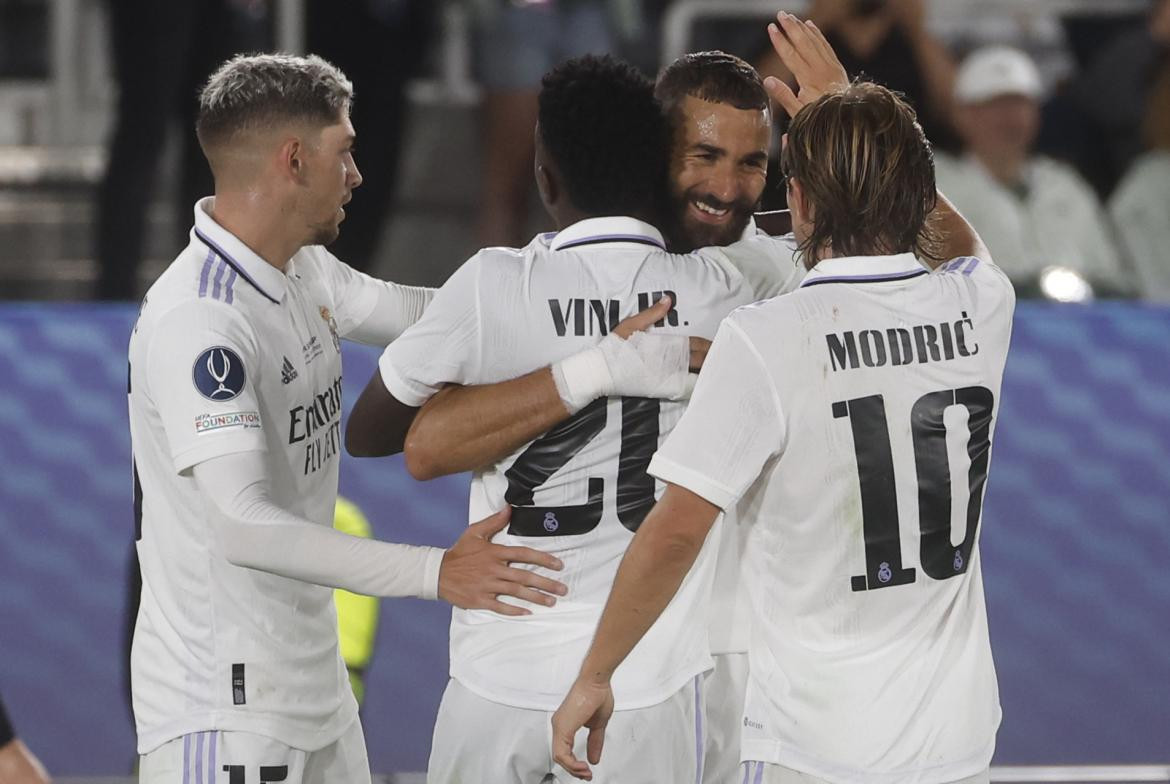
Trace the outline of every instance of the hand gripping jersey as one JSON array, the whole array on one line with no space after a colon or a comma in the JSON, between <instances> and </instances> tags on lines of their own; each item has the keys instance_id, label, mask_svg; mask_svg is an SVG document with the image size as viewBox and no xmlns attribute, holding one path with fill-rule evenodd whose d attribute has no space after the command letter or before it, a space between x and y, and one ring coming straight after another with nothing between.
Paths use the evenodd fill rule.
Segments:
<instances>
[{"instance_id":1,"label":"hand gripping jersey","mask_svg":"<svg viewBox=\"0 0 1170 784\"><path fill-rule=\"evenodd\" d=\"M557 361L594 344L615 325L668 293L675 304L657 331L709 337L731 309L780 290L796 277L790 244L763 237L725 249L711 249L684 256L667 253L655 228L629 218L598 218L582 221L555 235L540 235L522 250L491 248L470 259L443 287L422 320L386 350L379 367L388 390L406 405L422 405L443 383L482 384L510 379ZM576 676L625 548L663 487L645 474L652 454L682 414L685 403L636 398L601 399L490 468L473 475L469 518L475 521L509 504L513 509L510 527L496 542L531 546L556 554L566 567L554 576L568 585L568 594L552 608L534 607L532 616L511 619L488 612L454 610L451 631L451 675L483 698L517 707L553 711ZM618 709L641 708L661 702L709 665L706 612L718 536L716 532L673 603L614 676Z\"/></svg>"},{"instance_id":2,"label":"hand gripping jersey","mask_svg":"<svg viewBox=\"0 0 1170 784\"><path fill-rule=\"evenodd\" d=\"M356 707L339 649L332 589L232 565L218 553L210 516L217 513L202 497L190 469L203 460L251 449L265 453L272 501L285 510L326 527L333 525L341 447L341 363L339 339L364 322L388 285L359 274L318 247L304 247L289 262L286 274L266 263L208 216L208 199L197 204L191 242L150 289L130 341L129 414L134 459L137 544L144 580L131 658L133 701L141 754L185 733L216 729L254 732L310 752L335 741L356 716Z\"/></svg>"},{"instance_id":3,"label":"hand gripping jersey","mask_svg":"<svg viewBox=\"0 0 1170 784\"><path fill-rule=\"evenodd\" d=\"M988 261L959 258L930 273L908 255L823 260L792 294L738 310L721 326L686 415L651 464L650 474L699 494L722 508L736 507L750 526L745 579L753 610L742 758L772 762L836 782L947 782L973 775L989 765L1001 712L986 623L978 545L981 508L1015 297L1004 273Z\"/></svg>"}]
</instances>

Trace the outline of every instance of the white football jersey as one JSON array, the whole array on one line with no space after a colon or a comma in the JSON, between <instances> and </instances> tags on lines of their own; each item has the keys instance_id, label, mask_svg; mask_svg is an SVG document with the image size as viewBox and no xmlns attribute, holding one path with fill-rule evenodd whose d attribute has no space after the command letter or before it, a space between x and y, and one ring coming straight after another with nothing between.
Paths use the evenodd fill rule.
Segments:
<instances>
[{"instance_id":1,"label":"white football jersey","mask_svg":"<svg viewBox=\"0 0 1170 784\"><path fill-rule=\"evenodd\" d=\"M392 395L408 405L420 406L445 383L484 384L515 378L592 346L620 321L669 293L674 305L656 331L710 337L730 310L791 286L798 277L789 242L762 237L730 247L682 255L666 253L658 230L632 218L595 218L579 222L557 234L540 235L523 249L486 248L461 267L438 293L423 318L385 351L380 364L382 378ZM552 608L534 607L531 616L511 618L484 611L454 611L451 632L451 675L483 698L522 708L554 711L577 674L626 546L663 487L645 474L651 456L682 414L685 403L637 398L602 398L473 478L469 517L474 522L509 504L513 509L510 526L495 541L538 548L559 556L566 568L553 576L567 584L569 593ZM710 665L706 621L717 540L715 533L672 604L614 676L616 707L631 710L661 702Z\"/></svg>"},{"instance_id":2,"label":"white football jersey","mask_svg":"<svg viewBox=\"0 0 1170 784\"><path fill-rule=\"evenodd\" d=\"M689 489L724 509L735 508L750 525L745 579L753 610L742 759L776 763L835 782L948 782L976 774L990 764L1000 711L986 620L978 547L981 508L1015 297L1007 278L992 262L958 258L930 273L910 254L897 256L822 260L793 294L739 309L721 327L686 414L650 465L651 475Z\"/></svg>"},{"instance_id":3,"label":"white football jersey","mask_svg":"<svg viewBox=\"0 0 1170 784\"><path fill-rule=\"evenodd\" d=\"M264 261L207 215L210 199L197 203L191 241L148 292L130 342L129 415L134 460L137 545L144 583L131 656L133 702L141 754L184 734L215 729L253 732L311 752L335 741L356 716L357 708L340 655L332 589L232 565L218 553L211 520L217 509L202 496L190 469L201 461L240 451L264 451L274 504L322 526L332 526L342 443L340 338L366 320L387 284L356 272L319 247L304 247L288 262L287 275Z\"/></svg>"}]
</instances>

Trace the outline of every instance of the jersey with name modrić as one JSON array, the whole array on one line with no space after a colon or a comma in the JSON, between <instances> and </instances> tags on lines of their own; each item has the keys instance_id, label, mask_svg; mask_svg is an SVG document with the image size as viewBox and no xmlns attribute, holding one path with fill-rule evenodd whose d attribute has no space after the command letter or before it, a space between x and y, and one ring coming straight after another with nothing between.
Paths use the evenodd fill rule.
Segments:
<instances>
[{"instance_id":1,"label":"jersey with name modri\u0107","mask_svg":"<svg viewBox=\"0 0 1170 784\"><path fill-rule=\"evenodd\" d=\"M673 307L653 332L712 337L719 323L733 308L782 291L799 279L788 241L764 237L683 256L665 252L658 230L632 218L595 218L581 221L555 235L540 235L523 249L486 248L470 260L444 285L422 319L386 350L379 367L389 392L408 405L422 405L443 383L482 384L510 379L553 363L599 342L617 323L669 294ZM508 505L513 509L509 529L495 539L498 543L531 546L554 554L566 564L563 571L551 575L567 584L569 593L552 608L533 607L531 616L511 618L488 612L454 610L451 631L451 676L480 696L506 705L539 710L555 710L578 672L626 547L663 488L645 473L651 457L682 414L685 402L616 397L598 400L490 468L474 473L469 515L472 522ZM613 684L618 709L640 708L661 702L710 665L706 614L719 532L713 534L676 599L616 673Z\"/></svg>"},{"instance_id":2,"label":"jersey with name modri\u0107","mask_svg":"<svg viewBox=\"0 0 1170 784\"><path fill-rule=\"evenodd\" d=\"M986 618L978 545L983 497L1015 299L1007 277L990 261L960 257L929 273L912 255L826 259L807 275L797 292L733 312L720 328L687 412L648 468L659 479L682 486L750 522L744 583L752 604L750 671L743 729L742 758L779 764L834 782L950 782L980 773L990 764L1000 711Z\"/></svg>"}]
</instances>

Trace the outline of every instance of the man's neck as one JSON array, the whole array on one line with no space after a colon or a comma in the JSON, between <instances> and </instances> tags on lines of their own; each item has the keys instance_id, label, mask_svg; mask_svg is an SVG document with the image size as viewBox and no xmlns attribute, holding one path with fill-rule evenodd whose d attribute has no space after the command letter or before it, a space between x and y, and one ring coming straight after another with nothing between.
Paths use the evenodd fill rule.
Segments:
<instances>
[{"instance_id":1,"label":"man's neck","mask_svg":"<svg viewBox=\"0 0 1170 784\"><path fill-rule=\"evenodd\" d=\"M267 194L255 191L217 193L210 206L209 215L222 227L238 239L263 260L283 272L291 258L305 243L292 236L280 211Z\"/></svg>"}]
</instances>

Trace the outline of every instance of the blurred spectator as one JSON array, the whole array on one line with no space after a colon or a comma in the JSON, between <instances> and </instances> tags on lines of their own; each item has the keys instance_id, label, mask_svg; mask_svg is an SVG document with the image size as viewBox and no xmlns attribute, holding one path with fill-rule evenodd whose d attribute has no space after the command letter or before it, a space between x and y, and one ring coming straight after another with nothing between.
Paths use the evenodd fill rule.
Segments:
<instances>
[{"instance_id":1,"label":"blurred spectator","mask_svg":"<svg viewBox=\"0 0 1170 784\"><path fill-rule=\"evenodd\" d=\"M1046 136L1052 137L1046 148L1077 165L1102 196L1107 196L1134 159L1144 149L1141 129L1150 90L1161 65L1170 55L1170 0L1157 0L1145 23L1112 37L1089 62L1084 72L1069 85L1046 119Z\"/></svg>"},{"instance_id":2,"label":"blurred spectator","mask_svg":"<svg viewBox=\"0 0 1170 784\"><path fill-rule=\"evenodd\" d=\"M807 15L823 32L849 74L863 77L903 93L916 111L928 137L937 145L949 146L954 140L949 117L955 70L955 64L948 50L927 28L927 0L814 0ZM762 76L773 75L783 78L788 76L775 53L770 51L757 64Z\"/></svg>"},{"instance_id":3,"label":"blurred spectator","mask_svg":"<svg viewBox=\"0 0 1170 784\"><path fill-rule=\"evenodd\" d=\"M4 784L47 784L50 780L46 771L40 762L17 736L5 710L2 700L0 700L0 781Z\"/></svg>"},{"instance_id":4,"label":"blurred spectator","mask_svg":"<svg viewBox=\"0 0 1170 784\"><path fill-rule=\"evenodd\" d=\"M1136 269L1140 297L1158 302L1170 303L1170 64L1166 64L1149 95L1144 127L1144 132L1150 151L1136 160L1118 187L1109 203L1109 210L1118 231L1119 241Z\"/></svg>"},{"instance_id":5,"label":"blurred spectator","mask_svg":"<svg viewBox=\"0 0 1170 784\"><path fill-rule=\"evenodd\" d=\"M137 299L138 291L137 273L144 254L147 215L152 199L158 165L172 120L181 121L181 171L173 240L177 249L186 244L193 202L213 191L210 172L197 144L193 130L198 89L215 66L236 52L270 48L269 0L109 0L109 8L114 70L118 88L115 123L110 141L106 172L97 194L96 256L100 267L96 295L102 299Z\"/></svg>"},{"instance_id":6,"label":"blurred spectator","mask_svg":"<svg viewBox=\"0 0 1170 784\"><path fill-rule=\"evenodd\" d=\"M1097 196L1070 166L1033 154L1040 118L1041 78L1031 60L1020 51L1005 47L988 47L972 53L961 66L955 84L955 123L965 149L959 160L940 153L936 158L938 186L978 230L998 264L1025 295L1033 289L1046 266L1068 267L1090 282L1098 293L1115 294L1128 290Z\"/></svg>"},{"instance_id":7,"label":"blurred spectator","mask_svg":"<svg viewBox=\"0 0 1170 784\"><path fill-rule=\"evenodd\" d=\"M638 24L638 0L473 0L476 10L477 78L484 91L482 114L483 161L477 230L480 245L518 246L527 241L526 228L534 155L534 131L537 115L537 97L542 76L556 63L589 53L600 54L615 52L622 34Z\"/></svg>"},{"instance_id":8,"label":"blurred spectator","mask_svg":"<svg viewBox=\"0 0 1170 784\"><path fill-rule=\"evenodd\" d=\"M306 26L308 49L340 67L354 84L355 97L351 114L360 150L357 158L364 180L360 191L346 208L345 227L329 251L357 269L369 270L378 247L396 189L399 158L403 148L403 131L408 112L405 90L408 80L419 71L432 39L437 4L432 0L308 0Z\"/></svg>"}]
</instances>

